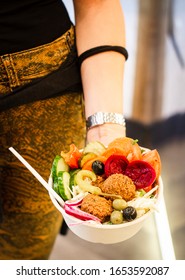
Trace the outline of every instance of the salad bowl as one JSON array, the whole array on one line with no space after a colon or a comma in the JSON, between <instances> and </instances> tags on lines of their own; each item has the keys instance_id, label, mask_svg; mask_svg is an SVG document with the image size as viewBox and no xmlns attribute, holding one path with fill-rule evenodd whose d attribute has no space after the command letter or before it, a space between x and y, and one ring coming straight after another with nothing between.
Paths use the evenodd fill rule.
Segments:
<instances>
[{"instance_id":1,"label":"salad bowl","mask_svg":"<svg viewBox=\"0 0 185 280\"><path fill-rule=\"evenodd\" d=\"M142 227L144 223L157 208L163 194L163 184L161 176L161 164L160 157L157 150L151 150L139 146L138 141L128 137L121 137L114 140L106 147L101 143L97 141L87 143L83 150L80 150L72 143L68 152L61 151L61 156L57 155L53 161L50 178L48 182L50 189L54 190L65 200L61 203L53 194L53 192L49 192L52 202L62 215L67 225L71 231L79 237L87 241L95 243L112 244L124 241L135 235ZM122 205L115 205L116 198L119 202L125 203ZM110 197L106 201L106 197Z\"/></svg>"}]
</instances>

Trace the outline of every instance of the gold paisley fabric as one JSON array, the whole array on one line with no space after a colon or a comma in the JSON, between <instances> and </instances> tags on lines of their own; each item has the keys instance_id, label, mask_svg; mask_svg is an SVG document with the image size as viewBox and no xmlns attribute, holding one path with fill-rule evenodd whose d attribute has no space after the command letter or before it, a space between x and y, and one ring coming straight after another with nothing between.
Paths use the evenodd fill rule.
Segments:
<instances>
[{"instance_id":1,"label":"gold paisley fabric","mask_svg":"<svg viewBox=\"0 0 185 280\"><path fill-rule=\"evenodd\" d=\"M0 224L0 259L47 259L50 253L57 234L60 229L62 218L60 213L56 210L51 201L47 192L44 188L22 164L15 156L11 154L8 148L12 146L34 167L45 180L49 178L52 162L55 156L62 150L68 151L70 143L74 143L81 148L84 146L85 134L85 125L83 111L83 98L81 93L70 93L63 96L20 106L21 107L11 109L0 114L0 156L1 196L2 200L3 212L2 222Z\"/></svg>"}]
</instances>

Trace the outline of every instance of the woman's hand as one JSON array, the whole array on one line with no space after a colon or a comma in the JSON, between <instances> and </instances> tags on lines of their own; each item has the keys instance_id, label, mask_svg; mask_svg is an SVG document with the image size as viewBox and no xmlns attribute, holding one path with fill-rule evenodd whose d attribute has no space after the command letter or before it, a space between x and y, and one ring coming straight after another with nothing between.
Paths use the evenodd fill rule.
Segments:
<instances>
[{"instance_id":1,"label":"woman's hand","mask_svg":"<svg viewBox=\"0 0 185 280\"><path fill-rule=\"evenodd\" d=\"M113 124L105 123L107 124L100 125L92 128L87 131L87 142L95 141L99 141L105 145L106 146L112 141L116 138L122 137L126 136L126 130L124 126L117 124Z\"/></svg>"}]
</instances>

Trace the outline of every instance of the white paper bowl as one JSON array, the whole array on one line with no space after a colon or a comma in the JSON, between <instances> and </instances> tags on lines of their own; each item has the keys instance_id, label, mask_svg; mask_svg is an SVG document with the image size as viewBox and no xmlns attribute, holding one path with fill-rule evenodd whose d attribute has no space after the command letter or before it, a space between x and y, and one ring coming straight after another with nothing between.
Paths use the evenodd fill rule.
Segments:
<instances>
[{"instance_id":1,"label":"white paper bowl","mask_svg":"<svg viewBox=\"0 0 185 280\"><path fill-rule=\"evenodd\" d=\"M89 222L85 222L78 219L65 213L64 209L61 207L51 193L50 195L51 199L56 208L61 212L70 230L79 237L87 241L95 243L112 244L116 243L121 242L130 238L136 234L140 230L144 223L146 219L150 216L153 211L149 211L141 217L136 219L132 221L117 225L107 225L97 224ZM157 204L158 204L163 194L163 183L161 177L159 179L159 186L157 200ZM52 180L49 180L50 186L52 184Z\"/></svg>"}]
</instances>

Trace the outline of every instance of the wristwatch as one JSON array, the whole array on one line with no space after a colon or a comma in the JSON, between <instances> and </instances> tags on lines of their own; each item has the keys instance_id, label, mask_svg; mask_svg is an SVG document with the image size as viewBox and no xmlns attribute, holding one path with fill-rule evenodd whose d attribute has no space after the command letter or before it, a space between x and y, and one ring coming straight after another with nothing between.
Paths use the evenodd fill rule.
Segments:
<instances>
[{"instance_id":1,"label":"wristwatch","mask_svg":"<svg viewBox=\"0 0 185 280\"><path fill-rule=\"evenodd\" d=\"M97 126L106 123L110 123L119 124L125 126L125 119L123 115L123 114L118 113L106 112L96 112L96 113L88 117L86 123L87 129L89 129L95 126Z\"/></svg>"}]
</instances>

